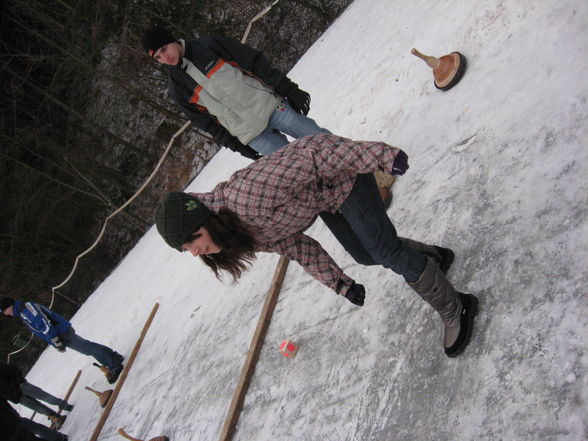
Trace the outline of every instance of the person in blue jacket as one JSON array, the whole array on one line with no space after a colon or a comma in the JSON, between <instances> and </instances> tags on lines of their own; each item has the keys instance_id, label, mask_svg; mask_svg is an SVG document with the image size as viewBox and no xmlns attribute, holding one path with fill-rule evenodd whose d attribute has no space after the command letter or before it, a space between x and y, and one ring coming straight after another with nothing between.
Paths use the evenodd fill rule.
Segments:
<instances>
[{"instance_id":1,"label":"person in blue jacket","mask_svg":"<svg viewBox=\"0 0 588 441\"><path fill-rule=\"evenodd\" d=\"M125 357L106 346L84 339L76 334L70 322L60 315L46 307L34 302L24 302L8 297L1 297L0 302L0 309L4 315L20 318L29 329L37 336L61 352L65 352L66 348L70 348L80 353L93 357L108 370L106 374L107 380L112 384L117 380L123 368L122 362Z\"/></svg>"}]
</instances>

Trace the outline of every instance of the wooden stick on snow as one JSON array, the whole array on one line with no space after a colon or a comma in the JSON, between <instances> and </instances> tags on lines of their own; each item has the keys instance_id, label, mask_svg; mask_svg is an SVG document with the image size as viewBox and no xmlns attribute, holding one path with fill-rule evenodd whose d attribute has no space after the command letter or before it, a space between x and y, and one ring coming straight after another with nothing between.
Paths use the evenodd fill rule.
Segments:
<instances>
[{"instance_id":1,"label":"wooden stick on snow","mask_svg":"<svg viewBox=\"0 0 588 441\"><path fill-rule=\"evenodd\" d=\"M96 441L106 421L115 402L119 392L123 385L129 371L135 359L147 332L151 324L159 306L157 302L153 308L149 317L144 326L141 334L135 345L134 349L123 370L105 409L102 414L100 419L89 441Z\"/></svg>"}]
</instances>

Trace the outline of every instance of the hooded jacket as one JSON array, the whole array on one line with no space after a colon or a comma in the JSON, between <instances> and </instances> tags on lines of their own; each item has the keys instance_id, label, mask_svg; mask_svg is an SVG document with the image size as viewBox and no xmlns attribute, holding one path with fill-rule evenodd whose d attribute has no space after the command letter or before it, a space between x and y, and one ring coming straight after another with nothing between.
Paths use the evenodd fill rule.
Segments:
<instances>
[{"instance_id":1,"label":"hooded jacket","mask_svg":"<svg viewBox=\"0 0 588 441\"><path fill-rule=\"evenodd\" d=\"M72 324L63 317L44 306L34 302L23 302L15 300L13 312L15 317L19 317L32 332L52 346L56 345L50 340L54 337L63 335L71 328Z\"/></svg>"},{"instance_id":2,"label":"hooded jacket","mask_svg":"<svg viewBox=\"0 0 588 441\"><path fill-rule=\"evenodd\" d=\"M168 86L170 95L193 124L209 133L215 141L234 149L236 144L242 144L242 148L239 152L250 158L250 151L257 153L246 145L267 127L270 115L281 101L296 85L282 73L271 65L261 52L237 41L220 35L204 35L197 39L180 41L186 51L180 64L170 69ZM235 137L239 142L235 143Z\"/></svg>"}]
</instances>

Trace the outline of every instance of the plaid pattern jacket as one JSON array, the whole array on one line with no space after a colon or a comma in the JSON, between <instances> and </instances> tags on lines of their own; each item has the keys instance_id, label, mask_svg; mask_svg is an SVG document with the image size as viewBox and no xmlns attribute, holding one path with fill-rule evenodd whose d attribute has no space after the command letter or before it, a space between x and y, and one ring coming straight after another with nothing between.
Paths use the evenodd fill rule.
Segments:
<instances>
[{"instance_id":1,"label":"plaid pattern jacket","mask_svg":"<svg viewBox=\"0 0 588 441\"><path fill-rule=\"evenodd\" d=\"M192 193L212 211L216 212L225 207L236 213L239 217L252 231L258 243L257 251L277 253L297 262L312 276L338 293L344 295L353 282L339 267L317 241L303 233L314 221L320 212L336 212L351 192L357 174L381 170L391 173L398 149L381 142L354 141L334 135L320 133L301 138L236 172L227 181L219 183L210 193Z\"/></svg>"}]
</instances>

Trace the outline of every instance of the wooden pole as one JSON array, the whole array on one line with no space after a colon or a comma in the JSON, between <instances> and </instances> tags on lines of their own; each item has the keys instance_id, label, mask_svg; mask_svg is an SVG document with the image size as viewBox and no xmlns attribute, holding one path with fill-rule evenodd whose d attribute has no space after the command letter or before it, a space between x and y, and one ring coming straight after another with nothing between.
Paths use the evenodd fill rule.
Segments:
<instances>
[{"instance_id":1,"label":"wooden pole","mask_svg":"<svg viewBox=\"0 0 588 441\"><path fill-rule=\"evenodd\" d=\"M232 439L236 425L238 421L244 400L258 359L271 318L273 311L274 311L287 268L289 260L285 257L281 256L276 268L273 279L268 293L249 349L248 354L240 374L240 380L236 389L221 431L220 441L228 441Z\"/></svg>"},{"instance_id":2,"label":"wooden pole","mask_svg":"<svg viewBox=\"0 0 588 441\"><path fill-rule=\"evenodd\" d=\"M82 371L80 370L79 369L63 399L66 403L69 399L81 375ZM58 412L58 414L61 414L62 409L63 408L59 407Z\"/></svg>"},{"instance_id":3,"label":"wooden pole","mask_svg":"<svg viewBox=\"0 0 588 441\"><path fill-rule=\"evenodd\" d=\"M137 341L131 355L128 360L125 366L110 398L90 439L90 441L96 441L106 421L115 402L119 392L123 385L129 371L135 359L147 332L151 324L159 306L157 302L153 308L150 315L143 328L141 335Z\"/></svg>"},{"instance_id":4,"label":"wooden pole","mask_svg":"<svg viewBox=\"0 0 588 441\"><path fill-rule=\"evenodd\" d=\"M72 392L76 385L82 373L81 369L80 371L79 369L67 392L64 398L64 401L68 401L69 397L70 397Z\"/></svg>"},{"instance_id":5,"label":"wooden pole","mask_svg":"<svg viewBox=\"0 0 588 441\"><path fill-rule=\"evenodd\" d=\"M67 402L81 375L82 371L78 369L78 371L74 378L63 399L63 401ZM57 414L60 415L63 409L59 406ZM37 412L34 412L30 419L32 420ZM53 428L54 424L55 423L51 423L51 428Z\"/></svg>"}]
</instances>

